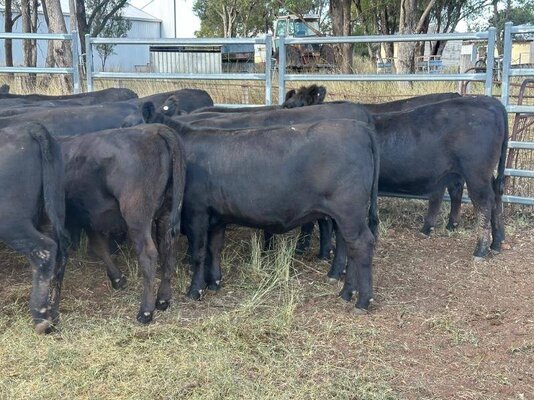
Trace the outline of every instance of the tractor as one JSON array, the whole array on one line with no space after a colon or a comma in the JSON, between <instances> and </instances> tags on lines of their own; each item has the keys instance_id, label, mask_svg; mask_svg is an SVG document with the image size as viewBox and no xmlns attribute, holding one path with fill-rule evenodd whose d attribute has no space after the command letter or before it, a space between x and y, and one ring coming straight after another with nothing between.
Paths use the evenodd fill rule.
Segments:
<instances>
[{"instance_id":1,"label":"tractor","mask_svg":"<svg viewBox=\"0 0 534 400\"><path fill-rule=\"evenodd\" d=\"M334 51L332 46L320 44L292 44L286 46L286 65L287 69L300 70L312 70L326 68L332 69L334 65ZM279 16L274 25L274 46L273 46L275 58L278 64L279 56L278 42L277 40L281 35L287 38L312 37L321 36L319 24L319 17L316 15L308 15L300 17L295 15Z\"/></svg>"}]
</instances>

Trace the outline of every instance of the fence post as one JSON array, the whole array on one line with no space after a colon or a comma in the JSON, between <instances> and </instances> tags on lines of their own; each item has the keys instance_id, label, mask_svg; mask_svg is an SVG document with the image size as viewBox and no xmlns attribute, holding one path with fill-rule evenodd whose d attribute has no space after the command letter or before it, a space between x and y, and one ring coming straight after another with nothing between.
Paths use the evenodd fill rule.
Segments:
<instances>
[{"instance_id":1,"label":"fence post","mask_svg":"<svg viewBox=\"0 0 534 400\"><path fill-rule=\"evenodd\" d=\"M486 69L485 92L486 96L492 96L493 80L494 62L495 62L494 58L496 35L496 28L491 26L488 30L488 42L486 58Z\"/></svg>"},{"instance_id":2,"label":"fence post","mask_svg":"<svg viewBox=\"0 0 534 400\"><path fill-rule=\"evenodd\" d=\"M77 31L71 31L71 42L72 62L73 74L72 72L73 78L73 92L76 94L80 93L80 78L79 59L78 38Z\"/></svg>"},{"instance_id":3,"label":"fence post","mask_svg":"<svg viewBox=\"0 0 534 400\"><path fill-rule=\"evenodd\" d=\"M502 64L503 72L502 70L501 97L501 101L504 106L508 108L509 102L509 75L511 67L512 59L512 30L513 22L506 22L504 30L504 44Z\"/></svg>"},{"instance_id":4,"label":"fence post","mask_svg":"<svg viewBox=\"0 0 534 400\"><path fill-rule=\"evenodd\" d=\"M279 105L282 105L285 99L285 81L286 59L285 36L279 36L278 49L279 54L278 65L278 70L279 90L279 94L278 99Z\"/></svg>"},{"instance_id":5,"label":"fence post","mask_svg":"<svg viewBox=\"0 0 534 400\"><path fill-rule=\"evenodd\" d=\"M87 91L92 93L93 89L93 79L92 75L93 71L93 67L92 46L90 33L85 35L86 49L86 59Z\"/></svg>"},{"instance_id":6,"label":"fence post","mask_svg":"<svg viewBox=\"0 0 534 400\"><path fill-rule=\"evenodd\" d=\"M272 35L268 34L265 37L265 105L272 105Z\"/></svg>"}]
</instances>

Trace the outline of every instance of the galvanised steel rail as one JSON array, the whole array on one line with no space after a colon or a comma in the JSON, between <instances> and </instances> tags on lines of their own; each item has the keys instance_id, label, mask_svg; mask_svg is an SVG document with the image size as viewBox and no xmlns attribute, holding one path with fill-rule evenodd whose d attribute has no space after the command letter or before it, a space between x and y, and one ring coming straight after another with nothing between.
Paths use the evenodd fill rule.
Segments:
<instances>
[{"instance_id":1,"label":"galvanised steel rail","mask_svg":"<svg viewBox=\"0 0 534 400\"><path fill-rule=\"evenodd\" d=\"M114 79L170 79L193 80L240 80L265 81L265 105L271 105L272 101L272 77L271 73L272 57L272 38L270 34L262 38L187 38L165 39L141 39L119 38L94 38L86 34L86 56L87 85L88 91L94 91L93 82L94 78ZM261 44L265 45L266 56L265 61L265 73L260 74L236 73L212 74L178 73L146 73L124 72L95 72L93 66L93 46L99 44L128 45L213 45L238 44Z\"/></svg>"},{"instance_id":2,"label":"galvanised steel rail","mask_svg":"<svg viewBox=\"0 0 534 400\"><path fill-rule=\"evenodd\" d=\"M279 104L284 101L286 81L479 81L484 82L486 95L492 95L493 79L493 68L488 68L485 73L457 74L342 74L286 74L286 45L320 44L361 43L406 42L414 42L444 40L485 40L487 44L487 65L493 66L496 35L496 28L489 28L487 32L463 33L414 34L406 35L384 35L362 36L347 36L288 38L283 37L278 38L279 58Z\"/></svg>"},{"instance_id":3,"label":"galvanised steel rail","mask_svg":"<svg viewBox=\"0 0 534 400\"><path fill-rule=\"evenodd\" d=\"M534 69L530 68L521 69L523 68L512 69L512 55L513 35L534 33L534 25L525 25L513 26L513 22L506 22L504 32L504 40L503 59L502 63L503 69L502 74L501 101L509 113L532 114L534 119L534 106L528 105L510 105L510 77L534 77ZM534 178L534 170L507 169L505 173L509 176L530 178ZM511 141L508 145L509 148L528 150L534 150L534 142L525 142ZM534 205L534 198L518 197L516 195L513 202L521 204Z\"/></svg>"},{"instance_id":4,"label":"galvanised steel rail","mask_svg":"<svg viewBox=\"0 0 534 400\"><path fill-rule=\"evenodd\" d=\"M4 40L9 39L49 40L66 40L71 42L72 61L72 66L67 68L37 67L0 67L0 73L13 73L36 74L61 74L72 75L73 85L73 93L80 93L81 88L80 81L78 36L76 31L67 34L33 33L0 33L0 39Z\"/></svg>"}]
</instances>

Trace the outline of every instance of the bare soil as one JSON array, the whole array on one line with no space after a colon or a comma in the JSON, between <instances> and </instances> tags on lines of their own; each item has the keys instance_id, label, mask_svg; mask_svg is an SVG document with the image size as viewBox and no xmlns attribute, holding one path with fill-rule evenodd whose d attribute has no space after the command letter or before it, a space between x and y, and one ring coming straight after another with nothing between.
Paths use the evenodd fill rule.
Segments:
<instances>
[{"instance_id":1,"label":"bare soil","mask_svg":"<svg viewBox=\"0 0 534 400\"><path fill-rule=\"evenodd\" d=\"M375 301L368 316L351 315L351 307L335 296L341 286L328 284L323 280L329 264L315 259L316 248L293 262L292 278L302 289L292 311L292 323L288 329L271 328L254 333L253 340L259 343L283 342L282 350L306 358L306 367L300 366L295 379L322 385L336 375L335 369L344 367L360 371L372 381L376 376L385 387L371 387L366 395L340 395L341 398L461 399L534 399L534 219L528 208L521 216L508 216L508 236L502 253L477 264L471 260L475 240L468 211L464 229L451 234L440 227L430 239L418 235L420 206L412 206L405 202L393 212L383 212L384 227L374 260ZM63 330L75 329L68 322L70 317L82 314L88 318L95 315L102 321L120 318L128 319L132 325L138 304L139 285L133 272L129 277L131 291L116 292L110 289L102 264L88 261L85 255L74 255L67 275L62 311L65 322ZM252 230L233 229L229 232L225 254L225 285L219 293L209 295L200 302L185 301L182 295L186 280L178 285L176 298L170 311L156 314L155 326L179 325L183 330L212 315L230 314L252 294L239 277L239 265L230 265L234 253L246 257ZM27 311L27 299L31 283L29 270L24 259L1 247L0 306L5 317L0 322L3 331L9 328L10 318ZM238 363L249 363L240 379L262 382L271 378L255 361L242 359ZM195 397L204 391L194 379L184 397ZM150 328L136 326L135 335L150 335ZM3 337L3 344L23 339ZM271 303L267 298L262 305L267 311ZM316 397L307 390L301 398ZM331 375L324 373L326 367L332 367ZM264 398L277 398L264 391ZM269 363L269 355L263 362Z\"/></svg>"}]
</instances>

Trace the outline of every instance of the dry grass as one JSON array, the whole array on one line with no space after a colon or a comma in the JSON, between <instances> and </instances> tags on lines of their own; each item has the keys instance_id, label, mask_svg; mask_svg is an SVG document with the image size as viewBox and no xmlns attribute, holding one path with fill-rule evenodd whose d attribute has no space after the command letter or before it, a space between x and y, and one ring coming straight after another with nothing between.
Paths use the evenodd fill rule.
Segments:
<instances>
[{"instance_id":1,"label":"dry grass","mask_svg":"<svg viewBox=\"0 0 534 400\"><path fill-rule=\"evenodd\" d=\"M534 261L532 255L534 215L526 215L518 222L509 216L508 225L510 251L476 266L469 261L474 241L471 208L465 207L464 228L452 234L439 227L433 239L418 239L416 233L425 210L425 203L382 199L381 214L388 223L382 235L375 259L376 305L370 316L356 317L349 312L351 307L335 297L339 287L323 282L329 264L315 260L316 247L305 257L294 258L295 233L278 238L275 251L262 254L259 233L241 228L230 230L223 257L224 286L220 293L207 295L200 303L183 298L189 279L184 263L179 263L172 308L156 314L154 324L144 327L134 322L141 290L136 259L126 247L117 261L129 278L128 289L115 292L108 283L103 265L89 260L83 250L73 255L66 274L60 331L45 337L33 333L27 306L31 279L24 260L2 247L0 253L4 263L0 301L0 398L13 399L85 398L96 399L144 399L148 398L235 399L421 399L472 398L519 399L534 392L534 353L531 286L534 282ZM185 253L185 242L181 240L178 259ZM442 213L441 220L443 227L447 213Z\"/></svg>"},{"instance_id":2,"label":"dry grass","mask_svg":"<svg viewBox=\"0 0 534 400\"><path fill-rule=\"evenodd\" d=\"M376 303L370 315L356 318L336 296L340 288L323 282L328 263L315 260L316 247L304 257L293 258L294 233L278 240L276 250L263 255L258 234L245 228L229 231L223 257L224 286L220 293L207 295L200 303L184 299L189 279L185 265L179 261L172 308L156 314L153 325L140 327L135 321L141 289L137 263L130 248L124 247L117 261L129 279L128 289L119 292L111 290L102 263L91 261L83 250L71 257L66 275L60 332L46 337L34 335L27 306L31 280L25 259L0 246L2 265L0 300L0 399L50 399L61 398L102 399L430 399L530 399L534 391L534 323L532 319L534 275L534 214L530 208L508 209L506 252L479 265L470 262L474 241L472 209L466 205L462 227L452 234L444 229L447 215L442 211L434 238L422 239L416 235L426 209L426 202L381 199L381 237L374 260ZM332 98L372 102L425 93L455 90L455 84L416 84L411 88L394 84L331 84L327 84ZM151 82L123 81L142 95L184 87L198 87L208 90L217 102L243 102L243 91L248 89L249 102L261 103L263 90L254 86L244 89L239 82ZM181 259L186 248L182 239L177 259ZM50 85L48 93L58 93L60 89ZM101 88L113 82L99 82Z\"/></svg>"}]
</instances>

